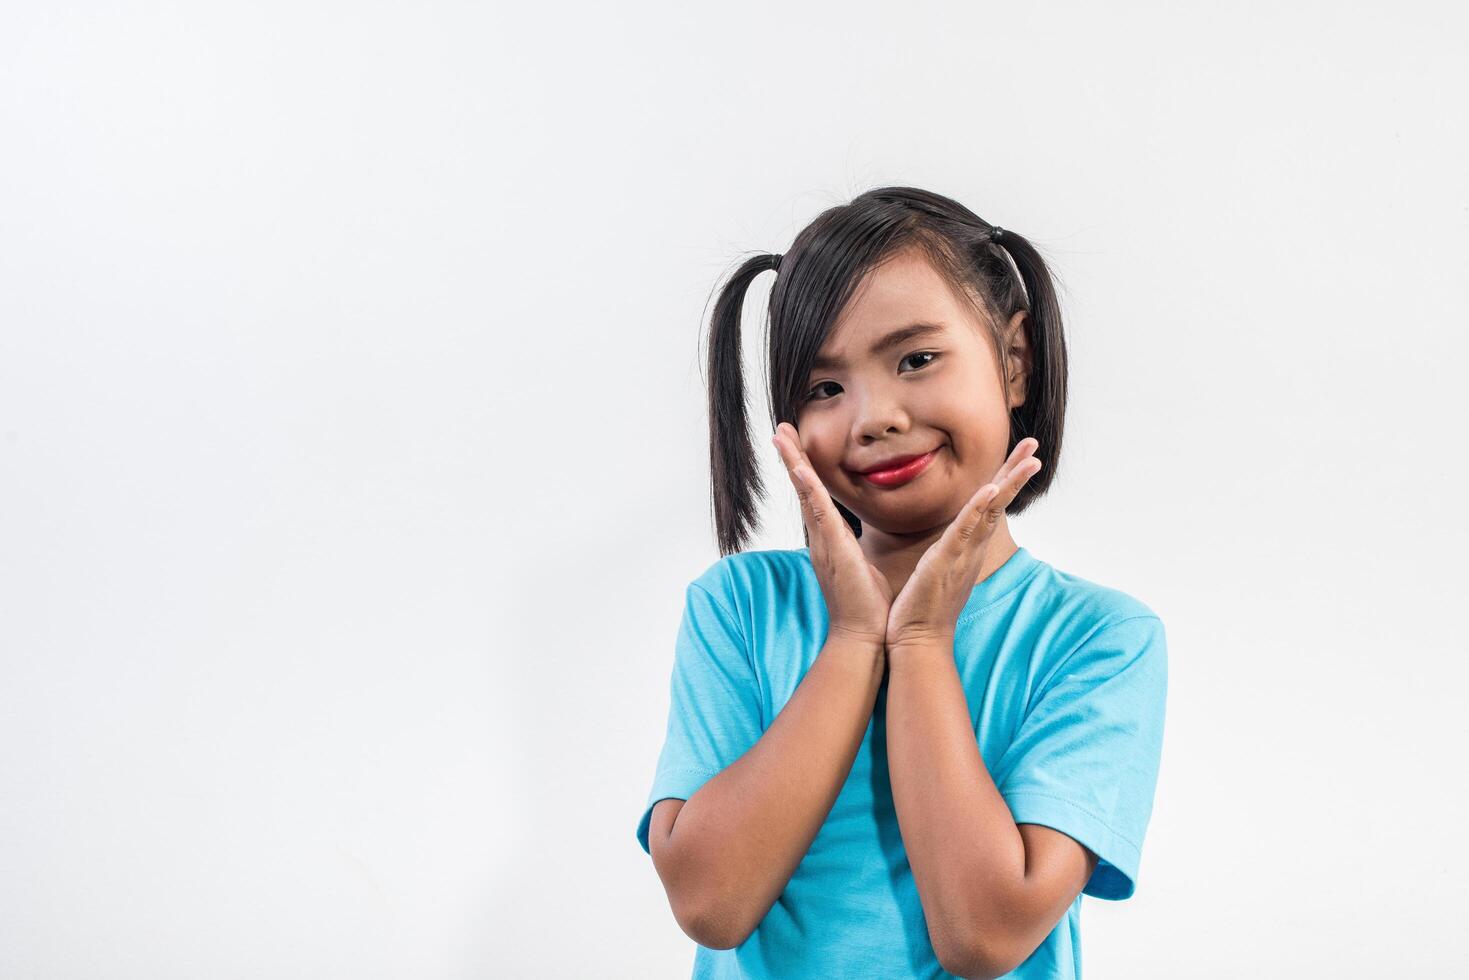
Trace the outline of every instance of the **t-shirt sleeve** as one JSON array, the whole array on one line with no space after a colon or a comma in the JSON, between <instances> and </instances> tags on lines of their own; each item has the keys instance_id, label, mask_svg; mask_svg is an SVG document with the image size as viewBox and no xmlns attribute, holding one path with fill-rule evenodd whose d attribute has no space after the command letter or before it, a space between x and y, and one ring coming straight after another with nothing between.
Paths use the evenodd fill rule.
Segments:
<instances>
[{"instance_id":1,"label":"t-shirt sleeve","mask_svg":"<svg viewBox=\"0 0 1469 980\"><path fill-rule=\"evenodd\" d=\"M1130 617L1098 628L1060 665L1024 720L997 770L1002 774L998 787L1016 823L1041 824L1065 833L1095 853L1100 860L1082 892L1101 899L1122 900L1134 894L1144 835L1150 817L1161 756L1167 682L1166 634L1160 618L1150 615Z\"/></svg>"},{"instance_id":2,"label":"t-shirt sleeve","mask_svg":"<svg viewBox=\"0 0 1469 980\"><path fill-rule=\"evenodd\" d=\"M684 614L677 633L670 689L670 704L665 741L656 766L654 780L636 831L639 844L650 854L649 827L653 805L665 798L686 799L755 744L763 732L760 693L749 649L739 621L727 604L700 583L705 576L686 587Z\"/></svg>"}]
</instances>

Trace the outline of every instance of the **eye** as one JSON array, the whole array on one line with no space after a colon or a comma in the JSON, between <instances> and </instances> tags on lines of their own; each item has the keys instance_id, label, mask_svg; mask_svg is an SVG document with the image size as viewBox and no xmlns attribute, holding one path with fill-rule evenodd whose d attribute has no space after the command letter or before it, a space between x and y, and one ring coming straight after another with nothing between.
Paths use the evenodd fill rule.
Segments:
<instances>
[{"instance_id":1,"label":"eye","mask_svg":"<svg viewBox=\"0 0 1469 980\"><path fill-rule=\"evenodd\" d=\"M820 400L826 400L816 397L817 394L824 386L831 385L835 386L835 382L823 382L811 390L805 397L807 401Z\"/></svg>"},{"instance_id":2,"label":"eye","mask_svg":"<svg viewBox=\"0 0 1469 980\"><path fill-rule=\"evenodd\" d=\"M908 354L900 361L900 365L907 362L912 358L924 357L930 359L918 365L914 370L920 370L928 366L940 356L939 352L933 351L921 351ZM819 401L828 399L817 397L819 393L826 385L831 385L840 390L840 386L833 382L827 381L819 384L806 394L805 401Z\"/></svg>"},{"instance_id":3,"label":"eye","mask_svg":"<svg viewBox=\"0 0 1469 980\"><path fill-rule=\"evenodd\" d=\"M932 363L932 359L936 359L939 355L938 352L917 352L907 355L903 360L905 363L909 358L922 357L927 357L931 359L917 366L920 368L925 367Z\"/></svg>"}]
</instances>

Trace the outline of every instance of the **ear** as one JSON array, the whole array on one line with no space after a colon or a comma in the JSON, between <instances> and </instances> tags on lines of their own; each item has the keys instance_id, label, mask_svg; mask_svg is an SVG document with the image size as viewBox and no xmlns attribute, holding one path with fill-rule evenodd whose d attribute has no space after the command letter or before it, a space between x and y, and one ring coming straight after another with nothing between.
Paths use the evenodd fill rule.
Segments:
<instances>
[{"instance_id":1,"label":"ear","mask_svg":"<svg viewBox=\"0 0 1469 980\"><path fill-rule=\"evenodd\" d=\"M1028 381L1033 368L1033 351L1028 339L1028 313L1022 310L1016 312L1002 332L1002 348L1005 352L1005 360L1009 381L1007 392L1008 406L1013 409L1024 404L1028 387Z\"/></svg>"}]
</instances>

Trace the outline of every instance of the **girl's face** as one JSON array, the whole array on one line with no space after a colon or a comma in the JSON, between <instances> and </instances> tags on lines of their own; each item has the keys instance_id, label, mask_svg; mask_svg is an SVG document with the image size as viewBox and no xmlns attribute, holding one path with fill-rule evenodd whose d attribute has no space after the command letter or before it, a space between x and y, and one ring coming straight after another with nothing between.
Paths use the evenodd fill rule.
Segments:
<instances>
[{"instance_id":1,"label":"girl's face","mask_svg":"<svg viewBox=\"0 0 1469 980\"><path fill-rule=\"evenodd\" d=\"M896 253L864 278L821 350L797 411L796 425L803 448L829 493L863 521L863 542L873 530L890 535L930 534L951 522L978 489L990 481L1007 457L1010 409L1023 403L1030 358L1021 312L1005 327L1005 345L1015 377L1006 391L988 329L969 306L959 299L919 250L909 248ZM891 459L935 451L935 455L917 476L899 485L879 485L859 473ZM896 335L920 325L926 329L903 338Z\"/></svg>"}]
</instances>

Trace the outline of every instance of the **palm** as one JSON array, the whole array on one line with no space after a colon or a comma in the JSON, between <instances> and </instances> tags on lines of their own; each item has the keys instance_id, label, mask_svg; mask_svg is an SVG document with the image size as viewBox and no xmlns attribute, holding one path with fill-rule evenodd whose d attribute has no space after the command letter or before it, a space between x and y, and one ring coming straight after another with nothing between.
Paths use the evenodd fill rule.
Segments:
<instances>
[{"instance_id":1,"label":"palm","mask_svg":"<svg viewBox=\"0 0 1469 980\"><path fill-rule=\"evenodd\" d=\"M942 537L925 551L901 590L890 602L887 630L888 637L894 637L899 629L910 630L917 624L920 609L927 607L925 598L932 588L931 579L935 572L942 545L952 530L952 525Z\"/></svg>"},{"instance_id":2,"label":"palm","mask_svg":"<svg viewBox=\"0 0 1469 980\"><path fill-rule=\"evenodd\" d=\"M894 590L884 574L868 561L867 566L878 590L890 609L894 600Z\"/></svg>"}]
</instances>

